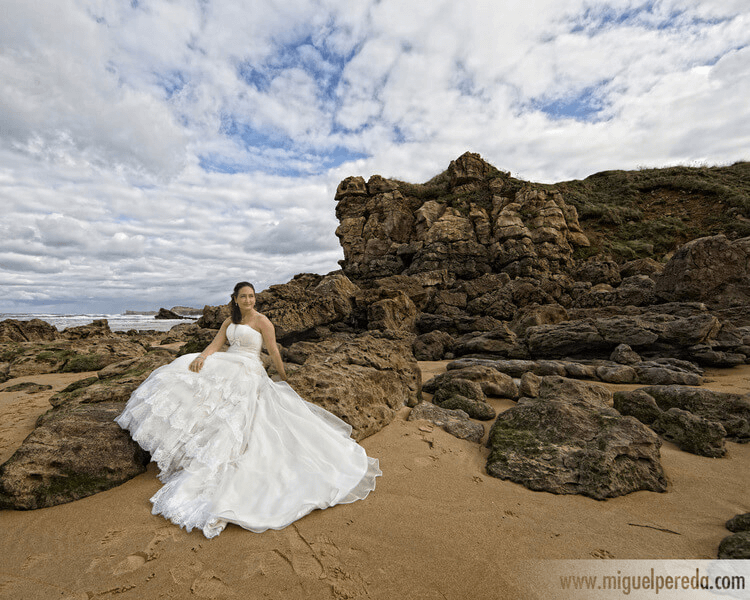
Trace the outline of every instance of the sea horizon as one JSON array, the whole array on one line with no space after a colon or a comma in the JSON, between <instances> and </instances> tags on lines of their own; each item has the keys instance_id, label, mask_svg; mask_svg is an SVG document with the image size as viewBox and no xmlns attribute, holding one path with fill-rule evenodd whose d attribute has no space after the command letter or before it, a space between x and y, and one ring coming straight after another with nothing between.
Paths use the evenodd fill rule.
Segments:
<instances>
[{"instance_id":1,"label":"sea horizon","mask_svg":"<svg viewBox=\"0 0 750 600\"><path fill-rule=\"evenodd\" d=\"M16 313L4 312L0 313L0 321L14 319L20 321L29 321L33 319L39 319L53 325L59 332L69 328L89 324L96 320L106 319L111 331L128 331L132 330L143 331L152 330L162 332L168 331L177 324L194 322L200 317L196 316L187 316L181 319L155 319L156 312L144 311L126 311L122 313L75 313L63 314L44 312L46 313Z\"/></svg>"}]
</instances>

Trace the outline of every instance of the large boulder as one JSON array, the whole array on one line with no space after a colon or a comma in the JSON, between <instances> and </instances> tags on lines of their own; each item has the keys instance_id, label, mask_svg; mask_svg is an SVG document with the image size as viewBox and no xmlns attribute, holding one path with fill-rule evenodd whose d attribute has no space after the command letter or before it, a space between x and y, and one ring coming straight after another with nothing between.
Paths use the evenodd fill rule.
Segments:
<instances>
[{"instance_id":1,"label":"large boulder","mask_svg":"<svg viewBox=\"0 0 750 600\"><path fill-rule=\"evenodd\" d=\"M668 440L678 445L681 450L703 456L718 458L726 455L725 439L726 431L722 425L714 421L709 421L690 412L675 408L671 408L666 411L660 413L651 425L652 429Z\"/></svg>"},{"instance_id":2,"label":"large boulder","mask_svg":"<svg viewBox=\"0 0 750 600\"><path fill-rule=\"evenodd\" d=\"M48 415L24 441L21 447L0 468L0 508L28 510L52 506L81 498L118 485L144 471L150 457L113 420L123 408L117 401L94 404L80 405Z\"/></svg>"},{"instance_id":3,"label":"large boulder","mask_svg":"<svg viewBox=\"0 0 750 600\"><path fill-rule=\"evenodd\" d=\"M16 342L30 342L53 341L59 337L59 332L54 326L40 319L35 318L27 321L21 321L13 319L7 319L0 322L0 343L4 344Z\"/></svg>"},{"instance_id":4,"label":"large boulder","mask_svg":"<svg viewBox=\"0 0 750 600\"><path fill-rule=\"evenodd\" d=\"M495 412L491 405L486 402L485 396L480 385L473 381L457 378L449 378L441 381L432 398L433 403L443 408L455 410L459 409L465 411L470 417L481 420L489 420L495 417Z\"/></svg>"},{"instance_id":5,"label":"large boulder","mask_svg":"<svg viewBox=\"0 0 750 600\"><path fill-rule=\"evenodd\" d=\"M490 449L486 467L488 475L520 483L530 489L561 494L580 494L600 500L642 490L664 492L667 487L667 480L662 469L659 450L661 442L655 433L635 419L622 416L612 408L598 406L572 397L548 397L542 398L522 398L517 405L500 414L491 428L487 444Z\"/></svg>"},{"instance_id":6,"label":"large boulder","mask_svg":"<svg viewBox=\"0 0 750 600\"><path fill-rule=\"evenodd\" d=\"M656 276L656 294L669 301L696 300L703 301L713 306L726 307L736 305L747 305L750 300L750 237L731 241L722 234L693 240L680 247L665 266L663 272Z\"/></svg>"},{"instance_id":7,"label":"large boulder","mask_svg":"<svg viewBox=\"0 0 750 600\"><path fill-rule=\"evenodd\" d=\"M653 398L661 410L666 411L672 408L676 408L690 412L709 421L713 421L722 425L726 431L727 439L740 443L750 442L750 395L743 395L678 385L656 386L639 388Z\"/></svg>"},{"instance_id":8,"label":"large boulder","mask_svg":"<svg viewBox=\"0 0 750 600\"><path fill-rule=\"evenodd\" d=\"M141 356L146 353L146 348L140 343L125 337L87 335L79 331L73 334L71 339L60 338L52 342L26 342L15 345L6 372L8 378L59 372L76 372L97 371L111 364L127 359Z\"/></svg>"},{"instance_id":9,"label":"large boulder","mask_svg":"<svg viewBox=\"0 0 750 600\"><path fill-rule=\"evenodd\" d=\"M453 379L462 379L472 381L478 384L485 395L490 396L514 399L518 397L518 387L510 376L488 365L477 364L455 369L456 363L449 363L448 370L435 376L423 385L423 392L434 393L446 383Z\"/></svg>"},{"instance_id":10,"label":"large boulder","mask_svg":"<svg viewBox=\"0 0 750 600\"><path fill-rule=\"evenodd\" d=\"M293 344L288 351L300 357L301 366L289 368L287 381L303 398L324 408L353 426L353 437L358 440L377 432L394 418L396 411L404 405L415 406L421 397L421 376L419 368L411 350L412 336L391 332L369 332L358 335L335 335L318 342L306 341Z\"/></svg>"},{"instance_id":11,"label":"large boulder","mask_svg":"<svg viewBox=\"0 0 750 600\"><path fill-rule=\"evenodd\" d=\"M708 342L717 336L721 329L721 324L714 315L702 313L684 317L662 314L650 314L578 319L551 325L541 325L528 328L526 332L526 342L532 356L544 357L589 356L609 355L617 346L624 344L634 349L671 349L678 354L691 352L691 348Z\"/></svg>"},{"instance_id":12,"label":"large boulder","mask_svg":"<svg viewBox=\"0 0 750 600\"><path fill-rule=\"evenodd\" d=\"M306 338L317 327L325 326L344 321L352 315L355 295L360 291L340 270L324 276L309 274L298 274L288 283L271 286L257 295L258 310L267 316L275 326L277 339L284 344Z\"/></svg>"},{"instance_id":13,"label":"large boulder","mask_svg":"<svg viewBox=\"0 0 750 600\"><path fill-rule=\"evenodd\" d=\"M118 365L112 365L98 375L74 383L50 399L53 408L38 419L36 427L19 448L0 468L0 508L35 509L72 501L118 485L144 471L150 457L114 421L132 392L154 369L172 360L175 356L167 350L155 350L139 358L127 360Z\"/></svg>"}]
</instances>

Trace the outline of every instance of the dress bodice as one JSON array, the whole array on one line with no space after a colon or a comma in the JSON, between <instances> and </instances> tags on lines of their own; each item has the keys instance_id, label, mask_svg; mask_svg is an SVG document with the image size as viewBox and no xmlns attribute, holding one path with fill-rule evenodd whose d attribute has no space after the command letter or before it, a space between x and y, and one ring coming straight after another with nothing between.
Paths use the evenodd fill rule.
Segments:
<instances>
[{"instance_id":1,"label":"dress bodice","mask_svg":"<svg viewBox=\"0 0 750 600\"><path fill-rule=\"evenodd\" d=\"M226 333L230 346L227 352L236 352L256 357L260 355L263 341L262 334L249 325L230 323L227 329Z\"/></svg>"}]
</instances>

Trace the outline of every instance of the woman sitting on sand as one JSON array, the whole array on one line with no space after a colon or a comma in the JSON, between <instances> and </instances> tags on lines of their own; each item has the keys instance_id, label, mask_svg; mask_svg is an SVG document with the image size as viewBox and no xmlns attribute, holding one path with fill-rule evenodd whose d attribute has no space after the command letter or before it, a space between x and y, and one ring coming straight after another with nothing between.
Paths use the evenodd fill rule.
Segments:
<instances>
[{"instance_id":1,"label":"woman sitting on sand","mask_svg":"<svg viewBox=\"0 0 750 600\"><path fill-rule=\"evenodd\" d=\"M255 289L249 282L239 282L231 295L231 317L225 320L213 341L201 354L187 354L154 371L132 395L117 421L151 456L159 468L163 486L151 499L153 511L188 529L200 528L208 539L219 534L230 521L254 532L283 528L313 510L365 498L375 486L375 478L381 475L377 459L370 458L350 436L352 427L325 410L302 399L285 381L275 382L268 377L259 356L264 342L278 373L284 381L286 377L271 321L255 310ZM230 346L226 352L218 352L228 340Z\"/></svg>"}]
</instances>

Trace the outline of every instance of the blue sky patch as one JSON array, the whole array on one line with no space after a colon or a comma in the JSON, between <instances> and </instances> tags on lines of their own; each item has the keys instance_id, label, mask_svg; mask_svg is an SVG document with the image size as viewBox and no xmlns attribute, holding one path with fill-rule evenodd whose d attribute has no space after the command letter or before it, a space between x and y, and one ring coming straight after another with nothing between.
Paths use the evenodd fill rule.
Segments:
<instances>
[{"instance_id":1,"label":"blue sky patch","mask_svg":"<svg viewBox=\"0 0 750 600\"><path fill-rule=\"evenodd\" d=\"M536 99L531 102L531 107L544 113L551 118L556 120L563 119L572 119L585 122L596 122L600 120L599 115L606 106L602 96L603 84L585 88L579 92L554 98L544 98Z\"/></svg>"}]
</instances>

